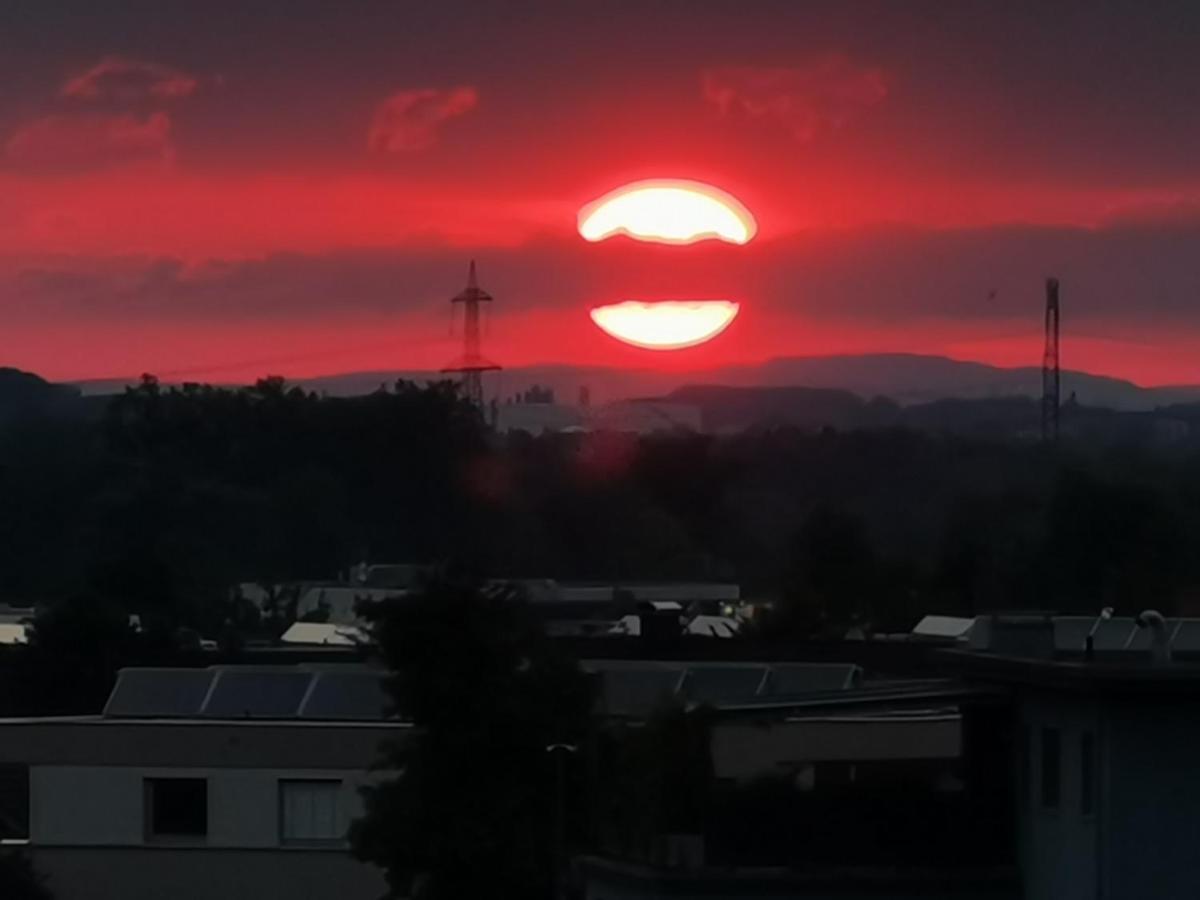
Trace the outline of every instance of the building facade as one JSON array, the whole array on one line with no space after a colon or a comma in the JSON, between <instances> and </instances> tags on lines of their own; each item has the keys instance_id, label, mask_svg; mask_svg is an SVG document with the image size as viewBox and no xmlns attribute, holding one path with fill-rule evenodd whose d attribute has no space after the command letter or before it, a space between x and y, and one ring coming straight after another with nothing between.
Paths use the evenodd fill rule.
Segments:
<instances>
[{"instance_id":1,"label":"building facade","mask_svg":"<svg viewBox=\"0 0 1200 900\"><path fill-rule=\"evenodd\" d=\"M1156 673L1110 671L1072 690L1049 674L1043 685L1023 687L1018 695L1018 852L1028 900L1115 900L1127 897L1185 900L1200 893L1200 859L1194 851L1200 840L1200 780L1196 776L1196 754L1200 744L1200 672L1163 672L1149 682L1142 676ZM1179 675L1192 681L1190 692L1179 694Z\"/></svg>"},{"instance_id":2,"label":"building facade","mask_svg":"<svg viewBox=\"0 0 1200 900\"><path fill-rule=\"evenodd\" d=\"M1011 695L1017 854L1026 900L1121 900L1133 897L1178 900L1200 896L1200 780L1196 776L1196 754L1200 744L1200 668L1197 655L1200 621L1166 619L1151 611L1134 618L1111 618L1107 611L1094 618L1007 614L984 617L971 633L972 650L947 652L969 680L1005 686Z\"/></svg>"},{"instance_id":3,"label":"building facade","mask_svg":"<svg viewBox=\"0 0 1200 900\"><path fill-rule=\"evenodd\" d=\"M349 698L369 680L330 676L330 671L224 669L124 672L104 716L0 720L0 771L3 775L8 841L24 843L58 900L147 900L168 897L184 900L262 900L267 897L376 899L385 889L380 871L349 856L346 830L363 809L360 789L380 775L368 773L384 742L403 740L409 727L383 718L377 696ZM222 698L221 679L228 676L250 705L239 719L209 705ZM153 715L190 704L190 692L208 678L203 700L186 715ZM290 711L280 675L303 686L304 699ZM322 706L320 679L347 701L338 709ZM374 721L354 708L376 707Z\"/></svg>"}]
</instances>

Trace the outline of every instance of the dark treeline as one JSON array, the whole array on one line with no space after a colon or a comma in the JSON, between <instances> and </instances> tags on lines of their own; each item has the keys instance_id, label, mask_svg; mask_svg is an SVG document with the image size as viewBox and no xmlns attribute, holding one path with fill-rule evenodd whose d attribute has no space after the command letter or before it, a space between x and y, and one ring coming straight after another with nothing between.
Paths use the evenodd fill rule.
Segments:
<instances>
[{"instance_id":1,"label":"dark treeline","mask_svg":"<svg viewBox=\"0 0 1200 900\"><path fill-rule=\"evenodd\" d=\"M1028 442L982 440L906 430L821 431L779 428L722 437L691 435L637 437L615 434L496 437L449 384L421 388L404 384L357 399L320 398L272 378L240 391L197 386L167 389L148 379L85 420L27 416L0 429L0 601L29 606L82 598L140 616L149 629L187 627L214 638L241 615L229 590L234 583L333 578L358 561L454 562L493 576L625 579L673 578L738 580L749 595L782 600L775 626L800 634L836 630L854 622L878 629L905 628L925 612L968 613L999 606L1090 612L1108 604L1127 612L1154 605L1166 612L1187 610L1200 584L1200 466L1200 458L1142 447L1093 449L1070 440L1054 451Z\"/></svg>"}]
</instances>

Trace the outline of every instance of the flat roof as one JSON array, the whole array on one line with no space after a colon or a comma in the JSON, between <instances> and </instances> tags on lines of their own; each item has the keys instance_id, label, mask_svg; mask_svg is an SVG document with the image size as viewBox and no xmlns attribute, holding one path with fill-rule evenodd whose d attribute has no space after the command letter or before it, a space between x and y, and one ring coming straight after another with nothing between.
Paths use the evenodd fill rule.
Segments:
<instances>
[{"instance_id":1,"label":"flat roof","mask_svg":"<svg viewBox=\"0 0 1200 900\"><path fill-rule=\"evenodd\" d=\"M209 726L259 728L414 728L414 723L396 719L385 719L366 721L356 720L301 719L232 718L146 718L94 715L75 716L21 717L0 717L0 727L29 725L48 726L70 726L85 725L91 727L99 726L144 727L172 726L201 727Z\"/></svg>"},{"instance_id":2,"label":"flat roof","mask_svg":"<svg viewBox=\"0 0 1200 900\"><path fill-rule=\"evenodd\" d=\"M928 889L932 895L941 895L948 887L971 888L978 892L971 895L983 900L998 897L1009 898L1020 881L1016 866L959 866L898 868L893 866L808 866L803 870L784 867L705 867L694 869L673 869L594 856L582 856L572 859L573 868L585 877L624 884L654 895L691 897L710 894L796 896L818 886L834 897L844 893L856 895L865 890L873 894L881 888Z\"/></svg>"},{"instance_id":3,"label":"flat roof","mask_svg":"<svg viewBox=\"0 0 1200 900\"><path fill-rule=\"evenodd\" d=\"M952 679L919 680L899 680L866 684L854 690L822 692L810 695L775 698L756 698L720 704L719 711L724 714L801 713L810 710L871 709L879 707L893 708L899 704L920 704L923 711L928 711L926 704L951 704L966 701L984 701L1001 699L1008 696L1008 691L1001 687L968 683Z\"/></svg>"},{"instance_id":4,"label":"flat roof","mask_svg":"<svg viewBox=\"0 0 1200 900\"><path fill-rule=\"evenodd\" d=\"M937 650L939 658L956 669L960 677L976 682L981 681L1010 685L1027 685L1067 691L1124 691L1132 693L1179 694L1200 693L1200 662L1179 662L1155 663L1144 657L1137 659L1098 659L1091 661L1055 658L1034 658L957 648Z\"/></svg>"}]
</instances>

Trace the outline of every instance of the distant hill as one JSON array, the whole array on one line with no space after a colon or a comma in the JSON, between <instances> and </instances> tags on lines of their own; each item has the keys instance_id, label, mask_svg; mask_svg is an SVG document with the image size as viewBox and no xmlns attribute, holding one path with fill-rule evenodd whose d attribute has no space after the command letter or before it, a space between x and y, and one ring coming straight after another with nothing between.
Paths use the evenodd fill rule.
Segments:
<instances>
[{"instance_id":1,"label":"distant hill","mask_svg":"<svg viewBox=\"0 0 1200 900\"><path fill-rule=\"evenodd\" d=\"M899 353L780 358L753 364L684 371L571 366L551 364L517 367L486 376L488 391L500 394L501 401L535 384L553 388L560 403L575 403L584 386L597 402L649 396L663 396L688 385L719 385L733 387L793 387L840 390L866 398L884 396L906 406L942 400L1041 396L1041 373L1038 367L1006 368L942 357ZM1126 380L1066 370L1063 374L1063 400L1074 393L1080 405L1132 411L1200 401L1200 386L1142 387ZM346 373L296 380L305 387L337 396L369 393L400 378L421 381L444 378L439 372L391 370ZM105 381L79 384L85 393L110 393L120 390L124 382Z\"/></svg>"},{"instance_id":2,"label":"distant hill","mask_svg":"<svg viewBox=\"0 0 1200 900\"><path fill-rule=\"evenodd\" d=\"M781 358L757 364L687 372L560 365L527 366L488 374L487 391L498 396L502 405L536 384L556 393L556 409L573 412L585 387L594 407L622 400L663 402L698 411L701 429L718 434L778 426L841 429L900 427L994 439L1035 439L1041 434L1041 371L1035 367L1009 369L941 357L904 354ZM1118 442L1194 447L1200 443L1200 386L1144 387L1117 378L1067 371L1063 373L1062 433L1096 445ZM346 373L296 381L305 388L335 396L362 395L403 379L421 382L445 378L441 373L395 370ZM0 379L0 418L20 404L3 405L3 385L31 409L77 396L72 389L49 385L34 376L9 370ZM103 402L100 395L121 391L125 382L111 381L83 384L85 409ZM536 420L544 419L545 409L527 408ZM524 408L515 406L501 413L516 413Z\"/></svg>"},{"instance_id":3,"label":"distant hill","mask_svg":"<svg viewBox=\"0 0 1200 900\"><path fill-rule=\"evenodd\" d=\"M38 417L65 418L81 415L83 410L80 391L73 386L53 384L33 374L16 369L0 367L0 424L6 424L23 418Z\"/></svg>"},{"instance_id":4,"label":"distant hill","mask_svg":"<svg viewBox=\"0 0 1200 900\"><path fill-rule=\"evenodd\" d=\"M1025 436L1039 436L1041 432L1041 401L1023 396L968 399L942 399L905 407L898 422L906 427L923 431L946 432L982 438L995 438ZM1070 410L1064 410L1063 419L1074 421L1076 407L1072 406Z\"/></svg>"},{"instance_id":5,"label":"distant hill","mask_svg":"<svg viewBox=\"0 0 1200 900\"><path fill-rule=\"evenodd\" d=\"M1041 396L1041 372L1039 367L1005 368L935 356L907 354L872 354L772 359L762 363L689 371L543 365L508 369L492 378L502 397L536 384L554 388L561 402L574 402L581 387L588 387L594 399L613 400L648 395L661 396L688 385L719 385L737 387L799 387L842 390L867 398L884 396L906 405L942 400ZM1066 370L1063 374L1063 400L1074 394L1081 405L1126 410L1149 410L1159 406L1200 401L1200 386L1144 388L1126 380ZM434 373L398 372L354 373L302 380L306 386L334 394L364 393L402 377L422 379L441 376Z\"/></svg>"},{"instance_id":6,"label":"distant hill","mask_svg":"<svg viewBox=\"0 0 1200 900\"><path fill-rule=\"evenodd\" d=\"M1041 371L1039 367L1006 368L936 356L908 354L873 354L818 357L781 358L750 366L726 367L713 380L725 384L752 384L765 386L798 385L820 388L840 388L868 397L883 395L905 405L947 399L972 399L1022 396L1039 397L1041 393ZM1068 370L1061 375L1064 401L1074 392L1079 404L1120 410L1151 409L1158 406L1200 400L1200 386L1146 388L1122 379Z\"/></svg>"},{"instance_id":7,"label":"distant hill","mask_svg":"<svg viewBox=\"0 0 1200 900\"><path fill-rule=\"evenodd\" d=\"M830 427L840 430L895 427L990 440L1038 440L1041 435L1041 402L1035 398L1018 396L935 400L902 406L882 396L867 400L849 392L810 388L688 386L666 394L664 401L691 405L699 409L703 430L713 433L732 433L749 429L791 426L812 429ZM1068 402L1061 408L1061 434L1092 446L1149 445L1195 449L1200 443L1200 404L1182 404L1150 410L1117 410Z\"/></svg>"},{"instance_id":8,"label":"distant hill","mask_svg":"<svg viewBox=\"0 0 1200 900\"><path fill-rule=\"evenodd\" d=\"M895 423L901 410L894 402L883 398L867 401L848 391L799 387L686 386L668 393L665 398L671 402L691 405L700 409L703 428L709 432L736 432L752 427L795 426L810 428L833 427L841 429L872 427Z\"/></svg>"}]
</instances>

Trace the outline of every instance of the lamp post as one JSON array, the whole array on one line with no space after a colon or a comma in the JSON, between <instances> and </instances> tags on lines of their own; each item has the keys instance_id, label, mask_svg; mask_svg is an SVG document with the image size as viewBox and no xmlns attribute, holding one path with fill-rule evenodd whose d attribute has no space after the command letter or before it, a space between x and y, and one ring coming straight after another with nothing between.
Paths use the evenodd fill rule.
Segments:
<instances>
[{"instance_id":1,"label":"lamp post","mask_svg":"<svg viewBox=\"0 0 1200 900\"><path fill-rule=\"evenodd\" d=\"M1104 607L1100 612L1093 623L1085 639L1085 660L1089 662L1094 661L1094 647L1095 635L1101 623L1101 622L1110 620L1113 613L1113 607Z\"/></svg>"},{"instance_id":2,"label":"lamp post","mask_svg":"<svg viewBox=\"0 0 1200 900\"><path fill-rule=\"evenodd\" d=\"M556 743L545 746L546 753L555 755L556 764L555 832L554 837L555 897L559 900L564 900L566 893L567 872L566 859L566 766L567 754L575 754L578 749L577 745L562 743Z\"/></svg>"}]
</instances>

